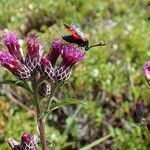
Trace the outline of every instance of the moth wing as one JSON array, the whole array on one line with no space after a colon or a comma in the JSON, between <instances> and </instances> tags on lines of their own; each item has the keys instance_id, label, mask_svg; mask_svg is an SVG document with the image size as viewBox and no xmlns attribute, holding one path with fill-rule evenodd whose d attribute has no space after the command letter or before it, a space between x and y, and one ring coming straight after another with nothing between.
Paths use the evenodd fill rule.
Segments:
<instances>
[{"instance_id":1,"label":"moth wing","mask_svg":"<svg viewBox=\"0 0 150 150\"><path fill-rule=\"evenodd\" d=\"M71 33L72 36L76 39L83 39L84 35L83 33L80 29L80 28L74 25L69 26L65 24L64 24L68 32Z\"/></svg>"}]
</instances>

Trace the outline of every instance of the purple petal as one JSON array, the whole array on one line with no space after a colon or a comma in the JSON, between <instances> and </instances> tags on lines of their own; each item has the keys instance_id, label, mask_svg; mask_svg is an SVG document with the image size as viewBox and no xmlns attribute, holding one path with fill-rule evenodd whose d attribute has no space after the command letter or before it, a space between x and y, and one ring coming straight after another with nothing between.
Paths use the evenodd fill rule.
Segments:
<instances>
[{"instance_id":1,"label":"purple petal","mask_svg":"<svg viewBox=\"0 0 150 150\"><path fill-rule=\"evenodd\" d=\"M82 61L83 59L84 61L85 55L81 50L74 46L70 44L71 45L64 45L63 48L61 55L63 60L63 63L69 65L67 66L71 66L78 62Z\"/></svg>"},{"instance_id":2,"label":"purple petal","mask_svg":"<svg viewBox=\"0 0 150 150\"><path fill-rule=\"evenodd\" d=\"M20 50L20 45L18 39L18 38L15 32L9 32L11 33L6 33L4 36L4 43L7 47L11 55L21 61L23 60Z\"/></svg>"},{"instance_id":3,"label":"purple petal","mask_svg":"<svg viewBox=\"0 0 150 150\"><path fill-rule=\"evenodd\" d=\"M30 137L29 133L26 132L25 134L24 132L21 138L21 143L26 142L30 142L31 140L31 135Z\"/></svg>"},{"instance_id":4,"label":"purple petal","mask_svg":"<svg viewBox=\"0 0 150 150\"><path fill-rule=\"evenodd\" d=\"M34 34L30 34L27 38L26 42L27 48L27 55L25 61L26 66L30 69L31 72L35 70L40 64L41 59L43 52L43 50L41 44L40 44L38 36Z\"/></svg>"},{"instance_id":5,"label":"purple petal","mask_svg":"<svg viewBox=\"0 0 150 150\"><path fill-rule=\"evenodd\" d=\"M56 61L58 58L61 52L63 44L61 40L57 39L56 38L52 44L52 47L48 55L47 56L47 57L51 63L53 67L55 65Z\"/></svg>"},{"instance_id":6,"label":"purple petal","mask_svg":"<svg viewBox=\"0 0 150 150\"><path fill-rule=\"evenodd\" d=\"M71 44L67 45L65 45L62 47L62 51L61 56L63 60L59 67L56 69L55 74L55 78L57 82L64 82L68 80L70 76L71 72L71 67L76 63L82 61L85 57L84 53L78 48Z\"/></svg>"},{"instance_id":7,"label":"purple petal","mask_svg":"<svg viewBox=\"0 0 150 150\"><path fill-rule=\"evenodd\" d=\"M40 44L38 36L35 34L31 34L29 35L28 35L26 40L27 50L28 50L27 55L31 55L31 57L39 57L41 54L42 53L41 44Z\"/></svg>"},{"instance_id":8,"label":"purple petal","mask_svg":"<svg viewBox=\"0 0 150 150\"><path fill-rule=\"evenodd\" d=\"M21 79L24 79L25 80L30 78L30 72L28 68L17 59L16 59L8 52L1 52L0 55L0 64L6 68L15 75Z\"/></svg>"}]
</instances>

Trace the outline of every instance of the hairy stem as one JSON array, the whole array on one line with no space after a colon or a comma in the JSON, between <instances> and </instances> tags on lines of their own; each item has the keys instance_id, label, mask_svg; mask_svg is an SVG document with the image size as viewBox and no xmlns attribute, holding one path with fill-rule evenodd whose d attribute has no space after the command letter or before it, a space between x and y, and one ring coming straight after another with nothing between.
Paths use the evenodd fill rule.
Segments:
<instances>
[{"instance_id":1,"label":"hairy stem","mask_svg":"<svg viewBox=\"0 0 150 150\"><path fill-rule=\"evenodd\" d=\"M40 107L40 100L38 92L38 85L36 81L34 80L33 82L32 80L32 84L34 96L35 107L36 105L37 120L38 128L40 133L40 137L42 148L42 150L46 150L46 138L45 127L42 114Z\"/></svg>"}]
</instances>

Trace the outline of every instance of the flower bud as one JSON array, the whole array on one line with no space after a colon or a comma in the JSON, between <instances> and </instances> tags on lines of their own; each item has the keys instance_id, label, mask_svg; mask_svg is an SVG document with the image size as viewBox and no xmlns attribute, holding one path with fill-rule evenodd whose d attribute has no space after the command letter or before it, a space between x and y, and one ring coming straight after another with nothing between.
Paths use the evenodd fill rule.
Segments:
<instances>
[{"instance_id":1,"label":"flower bud","mask_svg":"<svg viewBox=\"0 0 150 150\"><path fill-rule=\"evenodd\" d=\"M29 133L26 132L25 134L24 132L21 138L21 143L26 142L30 142L31 140L31 135L30 137Z\"/></svg>"},{"instance_id":2,"label":"flower bud","mask_svg":"<svg viewBox=\"0 0 150 150\"><path fill-rule=\"evenodd\" d=\"M85 54L78 48L71 44L67 45L64 45L63 48L61 55L61 56L63 60L63 61L62 63L67 66L71 67L76 63L81 61L84 60L85 56Z\"/></svg>"},{"instance_id":3,"label":"flower bud","mask_svg":"<svg viewBox=\"0 0 150 150\"><path fill-rule=\"evenodd\" d=\"M41 44L39 42L38 36L37 36L34 34L30 34L27 38L26 42L27 48L27 53L25 61L26 66L30 69L31 72L35 71L35 69L37 69L39 67L41 59L43 52Z\"/></svg>"},{"instance_id":4,"label":"flower bud","mask_svg":"<svg viewBox=\"0 0 150 150\"><path fill-rule=\"evenodd\" d=\"M52 66L50 61L45 57L44 56L41 60L41 61L42 75L46 78L44 79L53 80L54 78L54 73L55 75L54 70L53 66Z\"/></svg>"},{"instance_id":5,"label":"flower bud","mask_svg":"<svg viewBox=\"0 0 150 150\"><path fill-rule=\"evenodd\" d=\"M16 76L21 79L24 80L29 79L30 77L30 72L28 68L17 59L16 59L8 52L1 52L0 55L0 64L6 68Z\"/></svg>"},{"instance_id":6,"label":"flower bud","mask_svg":"<svg viewBox=\"0 0 150 150\"><path fill-rule=\"evenodd\" d=\"M11 149L14 150L37 150L37 148L38 136L34 135L32 136L28 133L24 133L21 138L21 142L20 143L17 141L11 138L8 139L8 143Z\"/></svg>"},{"instance_id":7,"label":"flower bud","mask_svg":"<svg viewBox=\"0 0 150 150\"><path fill-rule=\"evenodd\" d=\"M57 39L53 41L55 42L52 43L52 47L48 55L47 54L47 59L51 62L52 66L54 66L56 62L56 61L61 53L62 48L63 44L61 40Z\"/></svg>"},{"instance_id":8,"label":"flower bud","mask_svg":"<svg viewBox=\"0 0 150 150\"><path fill-rule=\"evenodd\" d=\"M63 60L59 67L56 70L55 76L56 80L60 82L64 82L64 81L68 80L68 79L70 75L72 66L76 63L82 61L85 57L84 53L82 53L82 51L76 47L71 44L67 45L65 45L63 46L61 56Z\"/></svg>"},{"instance_id":9,"label":"flower bud","mask_svg":"<svg viewBox=\"0 0 150 150\"><path fill-rule=\"evenodd\" d=\"M37 150L37 145L38 137L35 135L31 136L27 133L24 133L21 138L21 149L24 150Z\"/></svg>"},{"instance_id":10,"label":"flower bud","mask_svg":"<svg viewBox=\"0 0 150 150\"><path fill-rule=\"evenodd\" d=\"M6 33L4 36L4 43L7 47L10 54L15 58L21 61L23 60L20 50L20 45L18 39L18 38L15 32L9 32L11 33Z\"/></svg>"},{"instance_id":11,"label":"flower bud","mask_svg":"<svg viewBox=\"0 0 150 150\"><path fill-rule=\"evenodd\" d=\"M46 82L42 82L39 87L38 91L39 91L40 96L46 96L50 94L51 90L51 85L50 84L46 84Z\"/></svg>"}]
</instances>

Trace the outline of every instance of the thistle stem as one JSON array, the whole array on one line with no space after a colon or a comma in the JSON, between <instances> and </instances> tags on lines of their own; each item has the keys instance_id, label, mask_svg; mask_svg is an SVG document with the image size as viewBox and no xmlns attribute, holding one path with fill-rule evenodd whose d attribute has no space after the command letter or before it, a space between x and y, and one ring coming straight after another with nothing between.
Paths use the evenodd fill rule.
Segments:
<instances>
[{"instance_id":1,"label":"thistle stem","mask_svg":"<svg viewBox=\"0 0 150 150\"><path fill-rule=\"evenodd\" d=\"M38 85L35 79L33 82L32 80L32 84L34 96L34 100L36 108L37 122L40 135L41 144L42 146L42 150L46 150L46 138L45 127L41 111L40 106L40 98L38 92Z\"/></svg>"}]
</instances>

